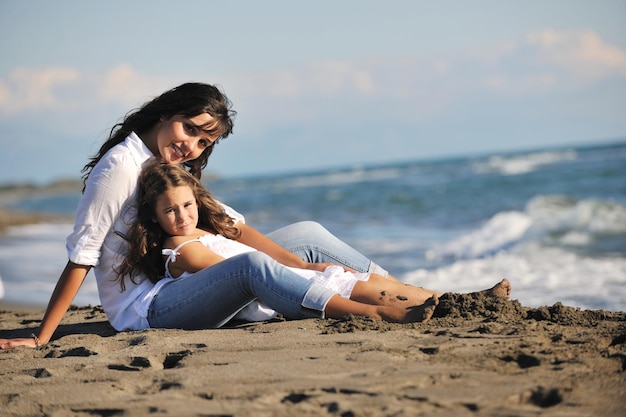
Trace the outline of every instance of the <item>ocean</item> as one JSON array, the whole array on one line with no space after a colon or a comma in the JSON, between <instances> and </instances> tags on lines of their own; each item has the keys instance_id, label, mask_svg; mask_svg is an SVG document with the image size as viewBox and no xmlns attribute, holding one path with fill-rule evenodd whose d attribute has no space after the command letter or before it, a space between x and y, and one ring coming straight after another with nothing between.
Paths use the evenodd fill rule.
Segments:
<instances>
[{"instance_id":1,"label":"ocean","mask_svg":"<svg viewBox=\"0 0 626 417\"><path fill-rule=\"evenodd\" d=\"M384 267L402 281L441 291L465 292L486 288L506 277L513 284L512 298L531 308L558 303L583 308L626 312L626 141L595 146L568 147L435 160L409 161L383 165L367 165L248 178L216 179L206 184L216 197L245 215L247 222L264 233L301 220L315 220ZM45 305L66 262L65 239L73 225L48 223L11 228L0 240L0 275L4 283L4 300L8 302ZM11 208L20 210L72 214L80 197L78 193L14 199ZM80 305L99 304L95 283L91 272L74 302Z\"/></svg>"}]
</instances>

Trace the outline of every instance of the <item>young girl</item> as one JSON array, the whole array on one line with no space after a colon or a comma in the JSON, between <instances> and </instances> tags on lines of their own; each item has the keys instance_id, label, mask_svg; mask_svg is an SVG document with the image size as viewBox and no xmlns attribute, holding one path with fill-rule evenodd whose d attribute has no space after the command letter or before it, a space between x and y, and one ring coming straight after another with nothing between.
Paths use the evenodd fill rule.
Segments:
<instances>
[{"instance_id":1,"label":"young girl","mask_svg":"<svg viewBox=\"0 0 626 417\"><path fill-rule=\"evenodd\" d=\"M256 250L238 241L242 234L240 227L241 219L232 218L213 198L200 182L179 166L154 161L145 165L139 181L137 221L130 228L128 238L130 251L118 271L121 286L125 277L143 274L155 283L164 280L170 281L187 277L196 272L238 255ZM430 318L438 301L434 295L424 303L415 287L388 280L376 274L351 272L337 266L329 266L323 272L291 267L288 269L305 278L332 290L343 297L343 301L336 296L331 297L326 313L330 318L348 314L365 315L392 321L424 321ZM240 314L236 317L244 319L262 319L264 314L254 315L244 309L245 314ZM263 303L284 314L279 306L259 296ZM157 262L163 254L163 262Z\"/></svg>"}]
</instances>

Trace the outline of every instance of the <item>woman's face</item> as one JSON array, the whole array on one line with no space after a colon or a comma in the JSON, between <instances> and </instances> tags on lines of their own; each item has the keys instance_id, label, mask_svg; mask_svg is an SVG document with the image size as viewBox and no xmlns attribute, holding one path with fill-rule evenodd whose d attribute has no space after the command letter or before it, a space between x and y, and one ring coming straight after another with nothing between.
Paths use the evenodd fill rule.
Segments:
<instances>
[{"instance_id":1,"label":"woman's face","mask_svg":"<svg viewBox=\"0 0 626 417\"><path fill-rule=\"evenodd\" d=\"M166 192L158 196L154 210L155 220L158 222L165 232L172 236L184 236L192 234L196 229L198 221L198 208L195 196L192 190L189 186L179 186L168 189Z\"/></svg>"},{"instance_id":2,"label":"woman's face","mask_svg":"<svg viewBox=\"0 0 626 417\"><path fill-rule=\"evenodd\" d=\"M151 140L153 143L147 145L156 157L168 163L174 163L178 164L198 158L204 150L213 144L217 138L211 135L205 130L213 126L216 122L214 118L206 112L190 118L179 115L175 115L168 119L162 121L156 130L156 134Z\"/></svg>"}]
</instances>

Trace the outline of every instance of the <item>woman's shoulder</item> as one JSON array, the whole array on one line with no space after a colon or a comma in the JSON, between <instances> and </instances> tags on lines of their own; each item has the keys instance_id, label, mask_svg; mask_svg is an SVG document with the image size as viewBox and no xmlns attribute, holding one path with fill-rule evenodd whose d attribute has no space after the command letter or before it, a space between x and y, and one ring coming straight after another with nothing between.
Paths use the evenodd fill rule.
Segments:
<instances>
[{"instance_id":1,"label":"woman's shoulder","mask_svg":"<svg viewBox=\"0 0 626 417\"><path fill-rule=\"evenodd\" d=\"M120 144L118 144L108 151L97 163L94 167L89 176L90 180L107 181L113 180L120 181L126 179L130 182L136 182L136 178L141 167L135 159L129 150Z\"/></svg>"}]
</instances>

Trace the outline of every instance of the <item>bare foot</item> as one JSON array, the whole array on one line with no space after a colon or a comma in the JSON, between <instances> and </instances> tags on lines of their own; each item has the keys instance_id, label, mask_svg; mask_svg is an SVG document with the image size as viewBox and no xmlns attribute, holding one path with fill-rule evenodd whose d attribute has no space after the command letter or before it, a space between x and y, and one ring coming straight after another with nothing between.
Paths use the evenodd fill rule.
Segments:
<instances>
[{"instance_id":1,"label":"bare foot","mask_svg":"<svg viewBox=\"0 0 626 417\"><path fill-rule=\"evenodd\" d=\"M479 291L479 293L488 296L498 297L500 298L509 299L511 291L511 283L506 279L504 279L491 288L485 290Z\"/></svg>"},{"instance_id":2,"label":"bare foot","mask_svg":"<svg viewBox=\"0 0 626 417\"><path fill-rule=\"evenodd\" d=\"M401 323L422 322L426 322L433 316L435 309L439 302L437 296L435 294L429 298L421 305L404 308L381 306L379 308L379 312L382 320Z\"/></svg>"}]
</instances>

